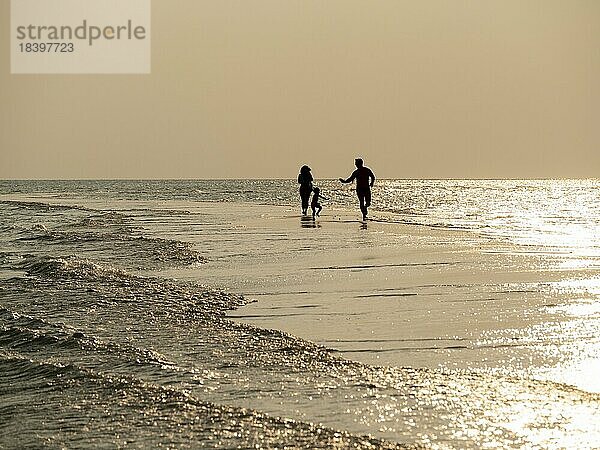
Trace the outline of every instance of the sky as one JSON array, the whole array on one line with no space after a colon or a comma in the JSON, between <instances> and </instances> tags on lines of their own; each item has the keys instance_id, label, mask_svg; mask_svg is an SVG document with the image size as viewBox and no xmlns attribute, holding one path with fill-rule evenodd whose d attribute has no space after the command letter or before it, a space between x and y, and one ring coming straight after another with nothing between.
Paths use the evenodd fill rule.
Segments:
<instances>
[{"instance_id":1,"label":"sky","mask_svg":"<svg viewBox=\"0 0 600 450\"><path fill-rule=\"evenodd\" d=\"M39 179L122 178L295 178L301 164L311 165L315 178L346 177L353 168L353 159L361 155L379 178L583 178L600 176L600 1L594 0L360 0L152 0L152 73L148 75L10 75L9 43L10 1L0 1L0 178Z\"/></svg>"}]
</instances>

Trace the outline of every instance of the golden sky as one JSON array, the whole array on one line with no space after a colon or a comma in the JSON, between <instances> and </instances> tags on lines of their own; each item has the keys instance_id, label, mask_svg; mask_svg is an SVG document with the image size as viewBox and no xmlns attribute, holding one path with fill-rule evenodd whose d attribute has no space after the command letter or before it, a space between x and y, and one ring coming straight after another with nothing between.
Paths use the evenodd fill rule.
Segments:
<instances>
[{"instance_id":1,"label":"golden sky","mask_svg":"<svg viewBox=\"0 0 600 450\"><path fill-rule=\"evenodd\" d=\"M519 178L600 176L600 0L560 0L152 0L152 75L10 75L9 34L9 0L0 0L0 153L0 178L294 178L301 164L309 164L317 178L348 176L355 156L361 156L380 178Z\"/></svg>"}]
</instances>

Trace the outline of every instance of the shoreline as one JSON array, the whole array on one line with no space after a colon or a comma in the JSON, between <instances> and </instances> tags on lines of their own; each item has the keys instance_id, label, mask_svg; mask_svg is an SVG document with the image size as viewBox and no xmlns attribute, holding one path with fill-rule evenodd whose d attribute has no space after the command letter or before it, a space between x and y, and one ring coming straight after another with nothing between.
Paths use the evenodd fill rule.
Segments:
<instances>
[{"instance_id":1,"label":"shoreline","mask_svg":"<svg viewBox=\"0 0 600 450\"><path fill-rule=\"evenodd\" d=\"M506 266L507 255L490 253L482 259L473 257L498 246L496 242L480 241L465 231L423 230L404 224L369 223L366 230L342 212L320 223L321 227L305 228L293 209L244 204L119 201L86 203L99 211L122 211L133 219L132 225L142 227L144 237L190 242L209 259L208 263L183 269L151 270L138 275L158 277L160 288L139 288L168 302L156 304L157 312L170 318L186 312L187 294L161 292L171 279L198 282L233 292L254 294L262 301L233 310L230 316L255 308L264 310L246 324L227 315L213 323L193 320L177 332L182 350L188 351L212 339L223 340L225 347L215 347L216 359L205 360L212 352L191 353L188 362L178 361L178 352L165 353L181 367L201 367L208 362L215 373L225 372L228 376L202 375L209 390L194 391L198 398L217 399L217 403L267 412L271 416L291 418L401 443L474 447L495 442L500 446L519 446L526 442L548 443L543 436L532 436L530 425L550 432L558 421L575 429L559 437L556 443L590 442L600 431L573 422L577 416L594 417L598 395L522 376L523 372L502 372L477 368L474 362L487 352L497 354L505 343L482 348L430 345L443 342L432 334L435 330L464 345L466 338L451 329L468 319L482 325L495 323L520 305L519 311L537 311L540 299L522 289L524 284L564 277L565 272L553 267L528 271L522 263L536 256L510 255L511 266ZM342 342L338 333L348 331L370 334L369 325L399 315L411 319L390 332L409 335L412 348L405 341L401 354L421 354L425 361L433 356L447 360L452 353L463 352L461 367L428 367L411 356L411 364L362 363L332 350L340 343L350 347L358 343ZM332 334L337 340L322 347L318 340L302 336L303 332ZM503 287L502 299L489 302L489 286ZM272 326L278 320L301 331L291 334ZM384 339L363 339L357 344L374 346L386 345ZM477 431L465 440L455 437L466 427ZM557 417L547 422L549 400ZM320 358L312 353L319 347L329 355ZM464 353L475 352L472 362L464 362ZM519 346L508 346L506 351L517 355ZM492 312L482 317L482 304ZM140 340L138 348L148 348L148 342ZM453 316L464 321L452 325Z\"/></svg>"},{"instance_id":2,"label":"shoreline","mask_svg":"<svg viewBox=\"0 0 600 450\"><path fill-rule=\"evenodd\" d=\"M564 254L546 251L543 247L524 249L503 240L481 236L471 231L397 223L392 213L371 212L375 219L366 223L358 219L358 209L328 208L316 222L299 215L295 208L232 202L135 201L119 200L111 205L124 211L141 207L188 211L191 216L183 230L171 225L161 228L160 223L141 223L156 238L166 237L192 244L208 262L199 268L186 267L147 272L168 278L192 280L244 296L253 301L228 315L234 320L263 328L280 330L329 348L346 358L368 364L453 369L501 370L506 367L505 358L511 358L508 372L516 370L523 376L569 384L591 392L600 392L600 386L569 378L567 369L533 373L524 362L531 359L534 343L528 336L529 330L555 318L551 307L566 302L558 287L568 280L600 275L600 269L562 268ZM10 195L12 199L57 202L56 197ZM550 354L533 363L533 369L556 363ZM208 221L206 232L197 235L195 216ZM84 200L87 206L107 208L111 202L105 200ZM61 204L78 205L85 199L62 199ZM507 322L513 324L514 334L506 335ZM513 315L512 311L526 311L526 319Z\"/></svg>"}]
</instances>

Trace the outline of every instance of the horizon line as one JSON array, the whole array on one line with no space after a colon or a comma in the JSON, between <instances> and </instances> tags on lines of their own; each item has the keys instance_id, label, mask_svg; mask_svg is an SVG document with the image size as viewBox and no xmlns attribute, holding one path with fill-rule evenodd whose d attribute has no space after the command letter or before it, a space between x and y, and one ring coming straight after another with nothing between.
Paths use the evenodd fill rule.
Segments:
<instances>
[{"instance_id":1,"label":"horizon line","mask_svg":"<svg viewBox=\"0 0 600 450\"><path fill-rule=\"evenodd\" d=\"M285 178L280 178L276 177L270 178L189 178L185 177L179 178L172 178L168 177L162 178L155 178L0 178L0 182L24 182L33 181L37 182L66 181L284 181L295 180L295 177ZM600 180L600 177L535 177L531 178L515 177L490 178L488 177L440 177L425 177L421 178L417 177L400 177L396 178L384 177L378 177L377 180L384 181L395 181L399 180L412 181L419 180L430 181L529 181L590 180ZM317 179L325 181L334 181L338 179L337 177L332 178L326 177Z\"/></svg>"}]
</instances>

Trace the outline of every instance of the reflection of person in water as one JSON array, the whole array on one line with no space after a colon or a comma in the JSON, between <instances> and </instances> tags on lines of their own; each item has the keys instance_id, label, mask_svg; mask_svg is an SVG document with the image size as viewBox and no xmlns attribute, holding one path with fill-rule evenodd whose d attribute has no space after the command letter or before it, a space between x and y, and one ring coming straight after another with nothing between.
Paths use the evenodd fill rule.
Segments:
<instances>
[{"instance_id":1,"label":"reflection of person in water","mask_svg":"<svg viewBox=\"0 0 600 450\"><path fill-rule=\"evenodd\" d=\"M348 179L339 178L340 182L345 183L350 183L356 179L356 191L360 204L360 208L363 216L363 220L367 220L368 208L371 203L371 188L374 185L375 177L370 168L364 166L362 158L358 158L354 160L357 168Z\"/></svg>"},{"instance_id":2,"label":"reflection of person in water","mask_svg":"<svg viewBox=\"0 0 600 450\"><path fill-rule=\"evenodd\" d=\"M319 202L320 198L327 200L328 200L328 198L320 194L320 190L317 186L313 190L314 193L312 198L311 205L313 219L315 216L319 216L322 209L322 207Z\"/></svg>"},{"instance_id":3,"label":"reflection of person in water","mask_svg":"<svg viewBox=\"0 0 600 450\"><path fill-rule=\"evenodd\" d=\"M301 198L302 206L302 214L306 215L308 209L310 196L312 192L313 188L313 179L310 167L306 165L301 167L300 172L298 176L298 182L300 185L299 193Z\"/></svg>"}]
</instances>

